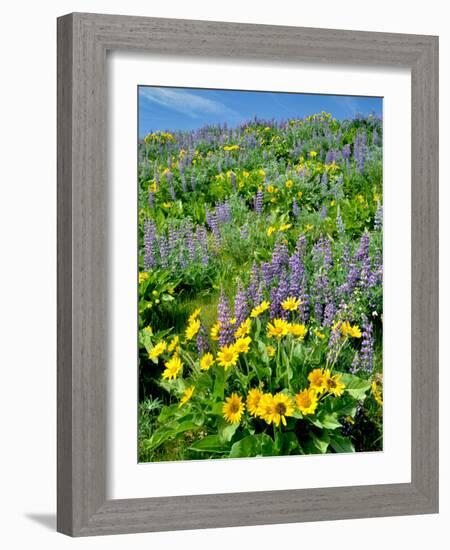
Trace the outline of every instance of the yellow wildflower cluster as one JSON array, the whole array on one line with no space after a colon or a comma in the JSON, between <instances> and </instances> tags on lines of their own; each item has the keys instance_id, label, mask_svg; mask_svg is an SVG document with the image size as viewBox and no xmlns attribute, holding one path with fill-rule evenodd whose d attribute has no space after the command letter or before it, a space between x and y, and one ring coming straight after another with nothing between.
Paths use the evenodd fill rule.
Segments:
<instances>
[{"instance_id":1,"label":"yellow wildflower cluster","mask_svg":"<svg viewBox=\"0 0 450 550\"><path fill-rule=\"evenodd\" d=\"M308 330L305 325L297 323L293 324L283 319L279 318L275 318L272 322L267 323L267 336L270 338L274 338L279 339L290 334L299 340L303 340L306 335Z\"/></svg>"},{"instance_id":2,"label":"yellow wildflower cluster","mask_svg":"<svg viewBox=\"0 0 450 550\"><path fill-rule=\"evenodd\" d=\"M162 131L158 131L156 132L150 133L145 136L144 141L146 144L157 143L165 144L169 142L173 142L175 141L175 137L171 133Z\"/></svg>"}]
</instances>

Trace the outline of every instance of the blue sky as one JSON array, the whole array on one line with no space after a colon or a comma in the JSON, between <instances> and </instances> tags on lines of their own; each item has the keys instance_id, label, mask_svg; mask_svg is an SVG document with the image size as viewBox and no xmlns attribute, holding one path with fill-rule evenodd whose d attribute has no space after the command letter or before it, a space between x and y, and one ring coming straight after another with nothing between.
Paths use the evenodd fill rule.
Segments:
<instances>
[{"instance_id":1,"label":"blue sky","mask_svg":"<svg viewBox=\"0 0 450 550\"><path fill-rule=\"evenodd\" d=\"M276 119L299 118L322 111L330 112L337 119L352 118L356 113L368 114L372 112L380 116L382 115L382 98L354 96L342 96L272 92L252 92L221 90L139 86L139 135L143 138L149 131L162 130L174 131L195 129L207 124L227 123L231 128L256 115L261 118Z\"/></svg>"}]
</instances>

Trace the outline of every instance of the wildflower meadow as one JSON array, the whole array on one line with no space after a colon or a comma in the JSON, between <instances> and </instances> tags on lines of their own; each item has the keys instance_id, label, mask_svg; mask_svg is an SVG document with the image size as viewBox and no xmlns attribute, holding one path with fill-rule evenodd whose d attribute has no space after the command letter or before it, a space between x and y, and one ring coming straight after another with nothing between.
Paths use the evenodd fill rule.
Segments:
<instances>
[{"instance_id":1,"label":"wildflower meadow","mask_svg":"<svg viewBox=\"0 0 450 550\"><path fill-rule=\"evenodd\" d=\"M296 118L250 118L232 126L225 123L200 125L194 130L154 130L141 137L138 145L139 237L139 462L378 451L382 450L383 390L382 365L383 288L382 243L383 208L382 185L382 121L375 113L338 119L325 111Z\"/></svg>"}]
</instances>

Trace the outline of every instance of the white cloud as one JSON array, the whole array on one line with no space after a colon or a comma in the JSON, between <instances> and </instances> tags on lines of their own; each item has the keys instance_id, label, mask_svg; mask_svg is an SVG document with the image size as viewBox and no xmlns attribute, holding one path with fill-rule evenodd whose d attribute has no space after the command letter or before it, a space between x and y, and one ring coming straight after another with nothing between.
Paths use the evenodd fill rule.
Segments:
<instances>
[{"instance_id":1,"label":"white cloud","mask_svg":"<svg viewBox=\"0 0 450 550\"><path fill-rule=\"evenodd\" d=\"M194 118L198 118L202 115L209 115L232 116L237 114L234 110L229 108L219 101L197 95L193 93L183 90L163 88L141 87L139 91L141 96L147 100L167 108L184 114Z\"/></svg>"}]
</instances>

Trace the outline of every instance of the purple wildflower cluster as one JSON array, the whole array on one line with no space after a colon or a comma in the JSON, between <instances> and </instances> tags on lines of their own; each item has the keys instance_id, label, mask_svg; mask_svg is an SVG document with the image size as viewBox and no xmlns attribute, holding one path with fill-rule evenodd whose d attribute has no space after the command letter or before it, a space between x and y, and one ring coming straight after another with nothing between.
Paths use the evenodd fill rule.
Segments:
<instances>
[{"instance_id":1,"label":"purple wildflower cluster","mask_svg":"<svg viewBox=\"0 0 450 550\"><path fill-rule=\"evenodd\" d=\"M144 228L144 269L147 270L158 267L169 268L173 271L179 269L183 270L194 264L201 264L206 266L210 263L211 258L208 248L208 237L207 232L204 226L198 225L194 228L192 222L188 219L183 220L181 224L169 223L167 233L163 232L158 234L155 223L152 219L148 219L145 223Z\"/></svg>"}]
</instances>

